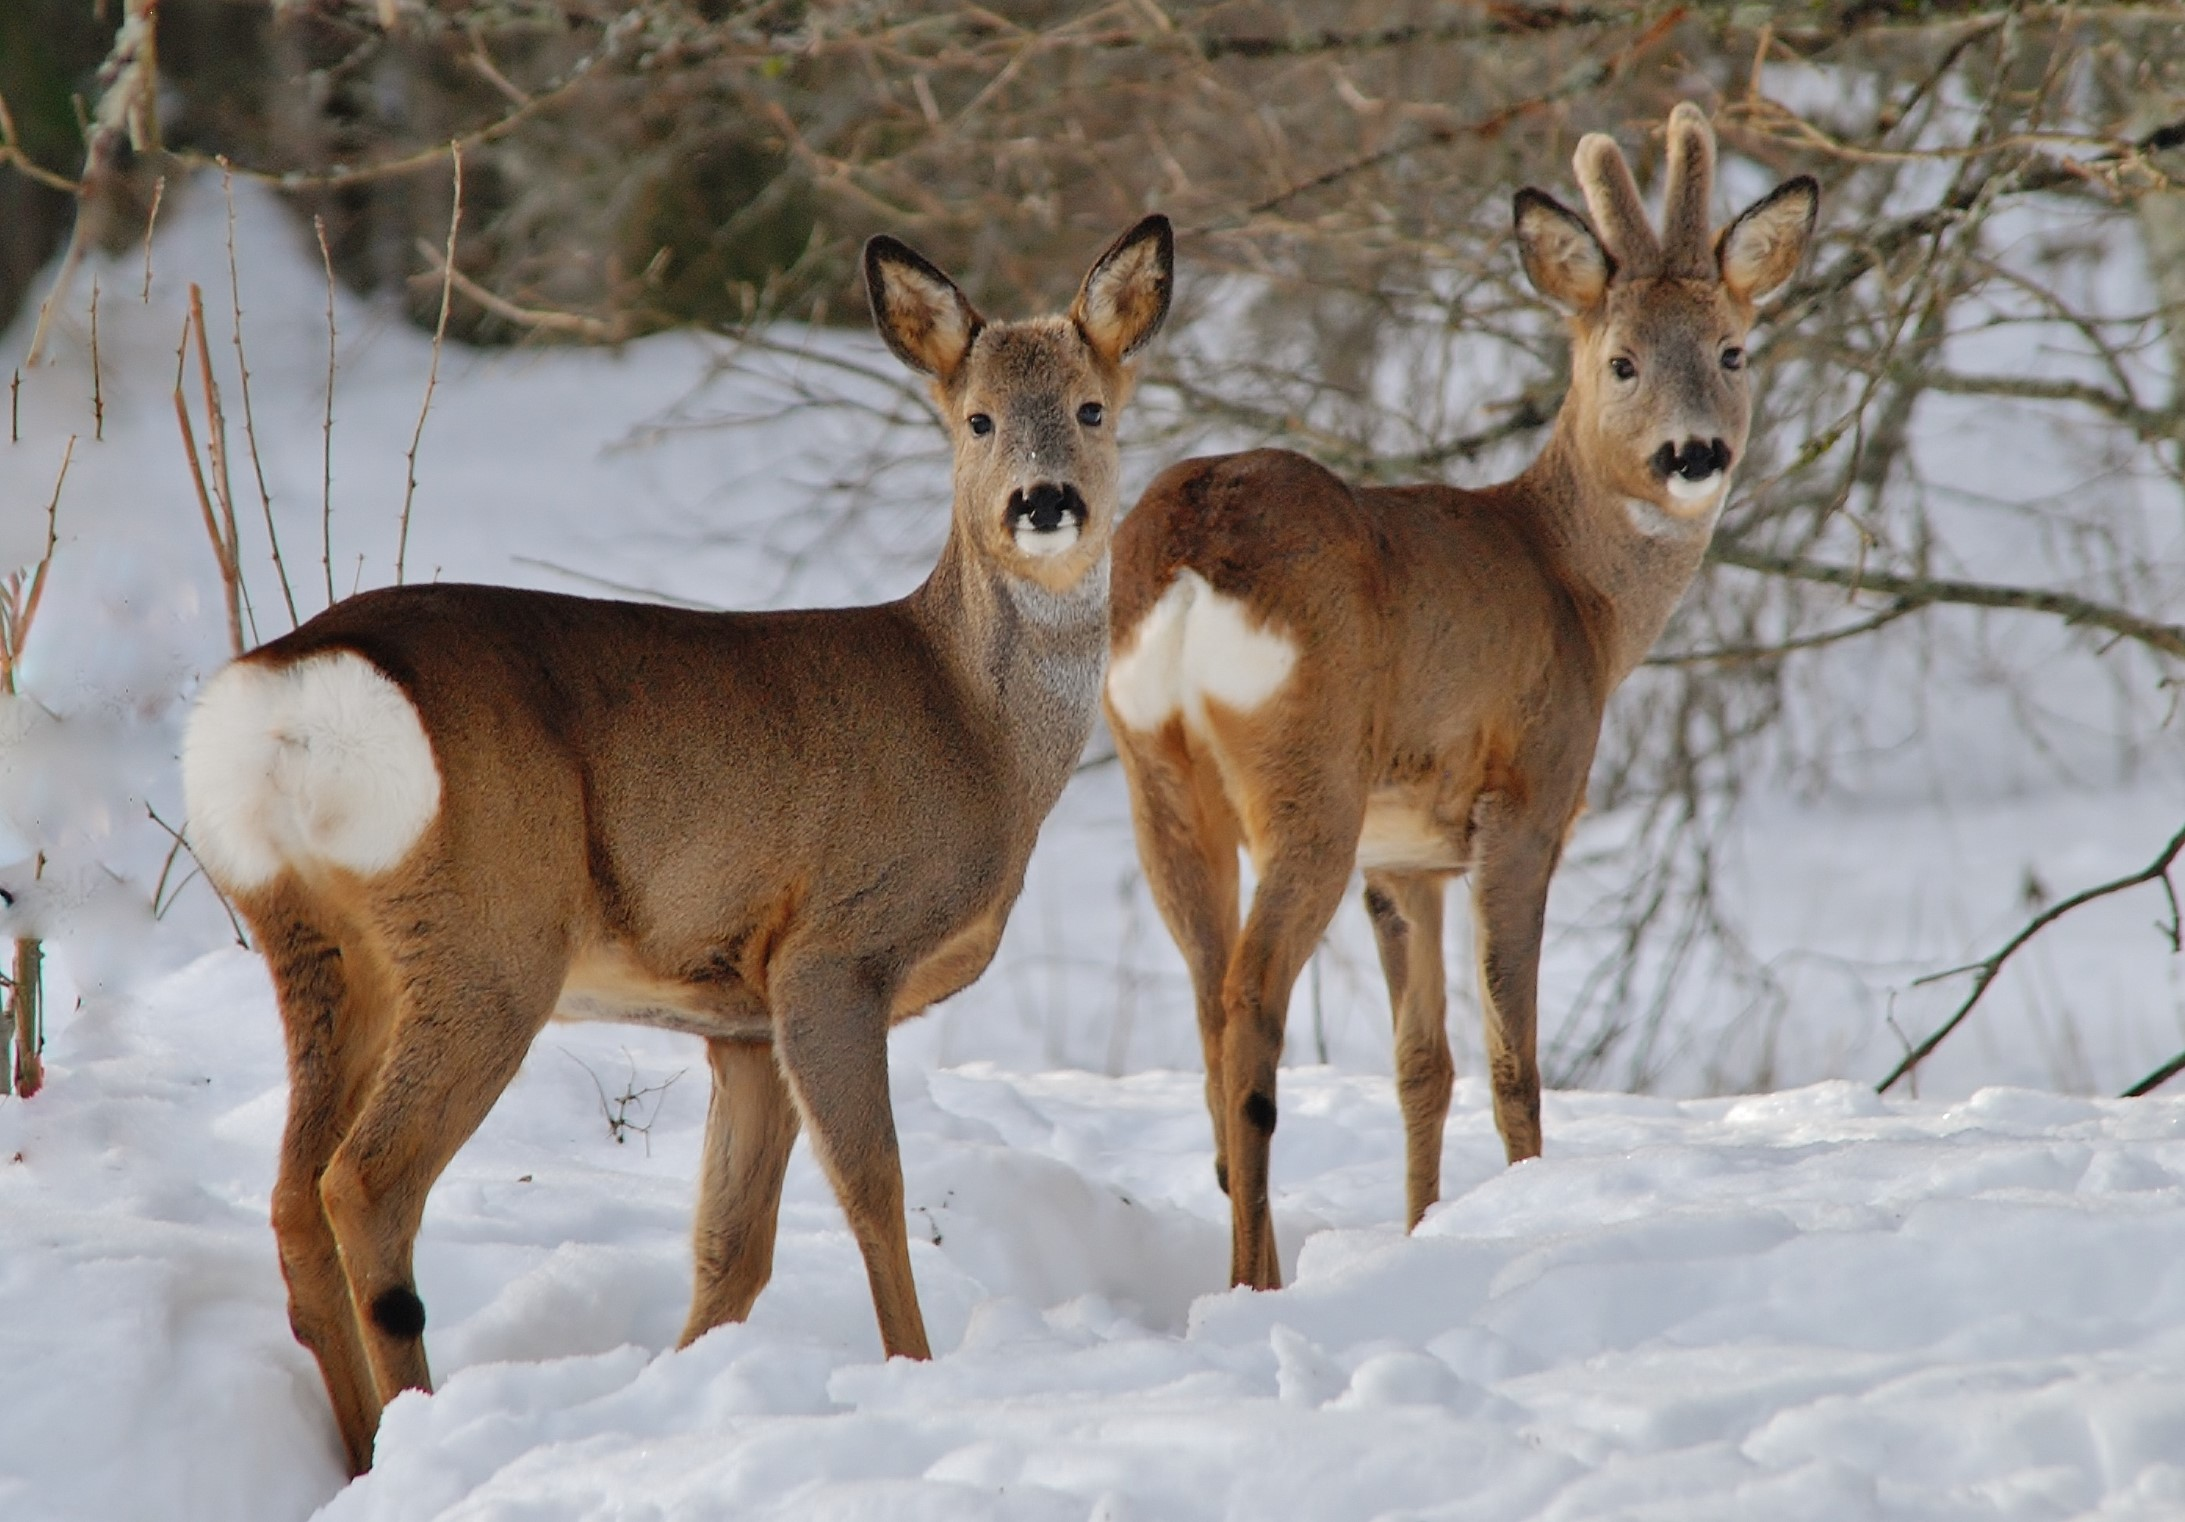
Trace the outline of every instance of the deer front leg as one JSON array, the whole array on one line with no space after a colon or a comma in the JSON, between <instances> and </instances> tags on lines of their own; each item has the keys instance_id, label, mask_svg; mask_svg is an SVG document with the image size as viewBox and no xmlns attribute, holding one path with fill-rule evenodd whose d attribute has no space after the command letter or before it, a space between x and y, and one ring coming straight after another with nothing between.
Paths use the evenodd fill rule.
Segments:
<instances>
[{"instance_id":1,"label":"deer front leg","mask_svg":"<svg viewBox=\"0 0 2185 1522\"><path fill-rule=\"evenodd\" d=\"M1441 881L1433 876L1368 874L1365 900L1390 992L1394 1031L1394 1058L1398 1095L1406 1130L1406 1230L1415 1228L1427 1209L1438 1200L1443 1128L1451 1099L1455 1069L1446 1028L1446 992L1443 957L1443 891Z\"/></svg>"},{"instance_id":2,"label":"deer front leg","mask_svg":"<svg viewBox=\"0 0 2185 1522\"><path fill-rule=\"evenodd\" d=\"M718 1324L743 1320L771 1275L784 1173L798 1129L798 1113L769 1043L708 1041L712 1086L705 1136L699 1199L693 1237L694 1289L689 1318L677 1345L686 1346Z\"/></svg>"},{"instance_id":3,"label":"deer front leg","mask_svg":"<svg viewBox=\"0 0 2185 1522\"><path fill-rule=\"evenodd\" d=\"M1536 1047L1538 971L1549 883L1559 855L1561 831L1533 817L1498 816L1481 824L1479 857L1472 876L1482 1014L1496 1122L1510 1164L1538 1156L1541 1152L1540 1081Z\"/></svg>"},{"instance_id":4,"label":"deer front leg","mask_svg":"<svg viewBox=\"0 0 2185 1522\"><path fill-rule=\"evenodd\" d=\"M888 1083L886 1044L889 991L857 968L831 962L776 967L770 997L776 1012L776 1050L819 1161L835 1191L865 1261L884 1349L888 1356L931 1357L909 1260L902 1175Z\"/></svg>"}]
</instances>

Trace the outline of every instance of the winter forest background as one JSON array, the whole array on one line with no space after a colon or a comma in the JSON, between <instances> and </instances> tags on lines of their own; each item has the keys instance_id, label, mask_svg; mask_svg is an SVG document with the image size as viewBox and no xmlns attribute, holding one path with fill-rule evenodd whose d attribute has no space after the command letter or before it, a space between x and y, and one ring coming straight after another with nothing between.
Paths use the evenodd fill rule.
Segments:
<instances>
[{"instance_id":1,"label":"winter forest background","mask_svg":"<svg viewBox=\"0 0 2185 1522\"><path fill-rule=\"evenodd\" d=\"M441 576L744 608L891 598L921 577L944 532L947 459L922 389L872 337L854 259L875 231L907 238L995 315L1056 307L1102 242L1151 208L1178 224L1179 302L1123 423L1127 495L1182 454L1282 442L1363 479L1488 482L1540 447L1566 381L1561 327L1524 283L1509 238L1511 191L1528 183L1575 202L1568 156L1582 132L1613 132L1651 194L1669 105L1698 101L1722 140L1721 216L1796 172L1824 187L1817 245L1754 335L1754 436L1701 581L1612 708L1589 804L1552 899L1541 1040L1550 1086L1548 1197L1513 1217L1558 1242L1626 1209L1674 1213L1673 1165L1631 1179L1585 1169L1659 1140L1701 1180L1737 1175L1747 1122L1784 1147L1919 1146L1994 1122L2049 1161L2082 1142L2122 1179L2185 1121L2174 1101L2106 1109L2085 1098L2161 1086L2185 1049L2176 869L2185 817L2185 6L1951 4L845 3L4 0L0 12L0 369L9 383L0 479L0 913L14 1058L1 1114L24 1250L0 1249L0 1285L41 1286L59 1360L100 1232L167 1267L102 1334L118 1371L152 1335L181 1386L255 1390L243 1409L319 1438L316 1375L287 1338L261 1198L279 1115L279 1043L262 977L189 855L174 758L187 699L223 658L358 587ZM1050 823L997 964L975 988L895 1037L907 1155L941 1147L962 1310L935 1313L973 1348L994 1295L1067 1341L1056 1307L1098 1290L1154 1331L1258 1341L1270 1400L1448 1390L1379 1347L1355 1310L1424 1273L1387 1228L1396 1175L1385 995L1362 912L1345 907L1293 1001L1286 1080L1331 1130L1291 1121L1285 1264L1316 1228L1324 1275L1380 1264L1299 1347L1212 1292L1220 1272L1187 981L1138 877L1118 770L1102 733ZM441 1371L525 1359L558 1372L469 1376L477 1407L541 1412L594 1376L707 1390L699 1364L585 1365L672 1342L701 1083L663 1040L557 1030L543 1039L474 1166L540 1177L583 1136L578 1205L493 1238L484 1183L443 1219ZM742 1375L752 1410L885 1405L845 1247L816 1174L800 1174L809 1256L830 1266L823 1375ZM65 1421L0 1458L0 1510L46 1498L52 1515L126 1515L141 1501ZM1615 1329L1526 1363L1429 1348L1463 1422L1590 1420L1513 1387L1618 1344ZM1445 1236L1525 1186L1494 1174L1479 1092L1460 1091ZM2105 1488L2005 1515L2158 1514L2185 1472L2113 1467ZM128 1447L144 1475L200 1475L205 1443L149 1395ZM649 1167L663 1184L627 1259L566 1256L614 1233L616 1199ZM243 1454L266 1516L308 1511L333 1482ZM991 1175L952 1153L972 1115L1058 1172ZM466 1409L446 1391L389 1424L421 1465ZM174 1306L232 1302L256 1330L201 1357ZM771 1358L821 1291L776 1283L751 1331ZM414 1517L460 1498L412 1475L340 1503ZM2177 1234L2184 1158L2133 1187L2156 1236ZM1479 1071L1469 966L1452 955L1451 1021L1462 1073ZM1634 1374L1641 1448L1690 1438ZM2185 1298L2174 1274L2122 1295L2156 1328ZM591 1307L634 1275L659 1302L626 1324ZM1986 1290L1875 1331L1896 1351ZM1772 1514L1855 1514L1824 1485ZM1270 1453L1356 1453L1254 1426ZM1969 1256L2052 1239L2017 1220ZM522 1469L486 1442L463 1485ZM2016 1427L1949 1486L2028 1447ZM1124 1229L1124 1189L1173 1214Z\"/></svg>"}]
</instances>

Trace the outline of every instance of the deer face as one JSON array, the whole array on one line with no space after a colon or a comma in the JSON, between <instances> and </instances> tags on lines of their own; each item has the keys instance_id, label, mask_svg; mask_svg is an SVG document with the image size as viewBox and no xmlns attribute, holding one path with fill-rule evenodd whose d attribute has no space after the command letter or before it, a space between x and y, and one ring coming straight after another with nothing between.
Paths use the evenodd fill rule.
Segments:
<instances>
[{"instance_id":1,"label":"deer face","mask_svg":"<svg viewBox=\"0 0 2185 1522\"><path fill-rule=\"evenodd\" d=\"M1717 237L1709 238L1714 141L1703 115L1681 103L1670 115L1667 204L1660 236L1645 217L1627 163L1612 141L1595 133L1582 140L1574 163L1594 219L1592 225L1541 191L1527 188L1516 197L1517 236L1525 268L1535 287L1569 314L1572 332L1571 427L1590 474L1629 502L1645 504L1666 524L1712 524L1746 440L1751 414L1745 347L1756 304L1790 277L1803 254L1816 215L1818 187L1809 177L1790 180L1744 212Z\"/></svg>"},{"instance_id":2,"label":"deer face","mask_svg":"<svg viewBox=\"0 0 2185 1522\"><path fill-rule=\"evenodd\" d=\"M953 446L956 529L980 555L1009 573L1059 593L1105 557L1119 510L1116 420L1132 388L1132 360L1165 319L1172 284L1173 238L1167 219L1154 215L1124 234L1093 266L1067 316L988 325L946 276L899 242L876 237L866 249L866 274L877 325L894 353L930 377Z\"/></svg>"}]
</instances>

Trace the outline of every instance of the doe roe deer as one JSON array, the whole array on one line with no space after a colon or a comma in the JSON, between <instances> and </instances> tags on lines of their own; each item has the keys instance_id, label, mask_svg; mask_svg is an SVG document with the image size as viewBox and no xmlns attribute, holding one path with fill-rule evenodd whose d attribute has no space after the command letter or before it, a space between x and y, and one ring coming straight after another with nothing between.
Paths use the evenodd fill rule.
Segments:
<instances>
[{"instance_id":1,"label":"doe roe deer","mask_svg":"<svg viewBox=\"0 0 2185 1522\"><path fill-rule=\"evenodd\" d=\"M936 568L915 592L879 607L714 614L484 586L410 585L356 596L224 668L205 687L188 726L182 766L196 850L268 957L286 1035L291 1091L272 1212L296 1336L317 1355L352 1471L368 1469L382 1405L403 1388L430 1389L412 1250L429 1188L513 1076L552 1015L658 1025L705 1037L713 1082L694 1235L695 1287L683 1342L746 1314L769 1277L783 1172L801 1122L862 1250L886 1352L924 1358L929 1350L911 1271L885 1053L888 1026L969 985L990 961L1042 822L1080 755L1099 701L1118 470L1114 423L1131 389L1134 357L1166 318L1172 282L1173 232L1155 215L1124 233L1094 264L1066 316L989 324L943 273L893 238L868 244L863 269L877 325L895 355L930 379L955 452L953 518Z\"/></svg>"}]
</instances>

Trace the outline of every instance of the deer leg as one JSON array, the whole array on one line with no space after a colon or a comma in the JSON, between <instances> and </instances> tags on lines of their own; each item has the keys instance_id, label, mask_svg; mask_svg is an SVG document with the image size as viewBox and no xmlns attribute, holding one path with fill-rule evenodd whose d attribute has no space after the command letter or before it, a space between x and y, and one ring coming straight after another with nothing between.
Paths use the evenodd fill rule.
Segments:
<instances>
[{"instance_id":1,"label":"deer leg","mask_svg":"<svg viewBox=\"0 0 2185 1522\"><path fill-rule=\"evenodd\" d=\"M694 1289L689 1318L677 1345L685 1347L716 1325L744 1319L771 1275L783 1177L798 1129L798 1113L769 1042L708 1041L712 1081L694 1237Z\"/></svg>"},{"instance_id":2,"label":"deer leg","mask_svg":"<svg viewBox=\"0 0 2185 1522\"><path fill-rule=\"evenodd\" d=\"M1446 1028L1446 992L1442 949L1443 895L1441 880L1428 876L1370 874L1365 899L1389 987L1394 1028L1394 1063L1406 1134L1406 1230L1415 1228L1428 1207L1438 1200L1443 1127L1449 1107L1455 1071Z\"/></svg>"},{"instance_id":3,"label":"deer leg","mask_svg":"<svg viewBox=\"0 0 2185 1522\"><path fill-rule=\"evenodd\" d=\"M1478 859L1473 871L1474 914L1484 1029L1496 1123L1510 1164L1540 1155L1540 1077L1537 1059L1537 1003L1538 971L1549 882L1559 855L1561 832L1530 819L1506 818L1482 829Z\"/></svg>"},{"instance_id":4,"label":"deer leg","mask_svg":"<svg viewBox=\"0 0 2185 1522\"><path fill-rule=\"evenodd\" d=\"M1184 957L1193 987L1205 1068L1206 1101L1214 1131L1216 1180L1225 1193L1229 1191L1222 1053L1225 1021L1222 989L1238 932L1238 827L1210 759L1193 768L1182 758L1181 726L1148 738L1116 725L1117 748L1128 778L1137 847L1157 908Z\"/></svg>"},{"instance_id":5,"label":"deer leg","mask_svg":"<svg viewBox=\"0 0 2185 1522\"><path fill-rule=\"evenodd\" d=\"M318 1361L352 1475L368 1469L380 1407L333 1233L321 1201L320 1186L327 1163L357 1114L384 1035L384 990L303 913L292 895L282 894L269 904L254 905L250 920L273 976L287 1047L289 1103L271 1212L293 1333Z\"/></svg>"},{"instance_id":6,"label":"deer leg","mask_svg":"<svg viewBox=\"0 0 2185 1522\"><path fill-rule=\"evenodd\" d=\"M1349 835L1316 841L1279 843L1257 889L1224 984L1225 1022L1222 1063L1232 1216L1232 1283L1279 1289L1281 1277L1269 1207L1269 1154L1278 1116L1276 1072L1282 1050L1290 990L1339 904L1351 867L1358 823L1352 819Z\"/></svg>"},{"instance_id":7,"label":"deer leg","mask_svg":"<svg viewBox=\"0 0 2185 1522\"><path fill-rule=\"evenodd\" d=\"M467 918L434 945L400 947L396 962L400 999L387 1050L361 1113L326 1168L320 1191L347 1274L350 1293L381 1403L406 1388L431 1389L423 1338L426 1311L415 1290L411 1253L429 1189L517 1072L535 1034L548 1018L566 966L545 947L500 947L490 964L454 944L458 936L483 938Z\"/></svg>"},{"instance_id":8,"label":"deer leg","mask_svg":"<svg viewBox=\"0 0 2185 1522\"><path fill-rule=\"evenodd\" d=\"M832 962L776 967L770 998L776 1013L776 1050L818 1159L834 1189L865 1262L886 1355L923 1359L931 1356L909 1259L901 1166L888 1083L886 1043L888 998L876 981L854 968Z\"/></svg>"}]
</instances>

